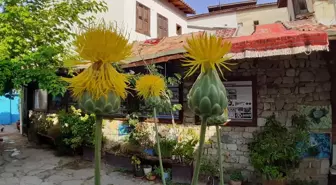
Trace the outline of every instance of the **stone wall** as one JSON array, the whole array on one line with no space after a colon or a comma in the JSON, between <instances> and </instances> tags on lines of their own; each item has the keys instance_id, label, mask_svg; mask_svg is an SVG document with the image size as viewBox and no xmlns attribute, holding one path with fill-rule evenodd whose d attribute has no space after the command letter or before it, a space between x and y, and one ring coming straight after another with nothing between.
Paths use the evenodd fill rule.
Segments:
<instances>
[{"instance_id":1,"label":"stone wall","mask_svg":"<svg viewBox=\"0 0 336 185\"><path fill-rule=\"evenodd\" d=\"M254 170L249 161L249 155L248 144L253 136L253 133L261 128L265 125L266 118L274 113L279 121L286 126L291 127L291 116L298 113L298 106L303 105L311 105L315 106L326 105L330 105L330 91L331 89L330 76L326 63L319 54L313 53L310 55L303 54L292 56L285 56L256 59L238 60L239 64L233 67L231 72L225 72L225 76L229 77L252 76L257 76L257 110L258 112L257 127L223 127L221 135L225 169L242 169L245 176L249 178L249 181L255 182L255 175ZM327 178L328 171L320 167L329 166L329 160L314 160L313 165L308 168L300 168L297 172L302 177L307 178L311 178L323 181ZM184 101L184 124L193 124L195 121L195 116L187 107L187 103ZM210 132L209 135L213 134L213 144L206 146L205 153L216 158L217 154L215 134ZM184 94L185 96L191 87L192 82L188 81L184 83Z\"/></svg>"}]
</instances>

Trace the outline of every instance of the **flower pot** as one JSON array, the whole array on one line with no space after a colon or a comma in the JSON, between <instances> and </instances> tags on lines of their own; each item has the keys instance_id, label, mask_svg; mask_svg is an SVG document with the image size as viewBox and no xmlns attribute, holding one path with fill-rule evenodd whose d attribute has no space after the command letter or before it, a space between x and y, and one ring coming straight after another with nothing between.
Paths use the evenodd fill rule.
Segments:
<instances>
[{"instance_id":1,"label":"flower pot","mask_svg":"<svg viewBox=\"0 0 336 185\"><path fill-rule=\"evenodd\" d=\"M90 161L94 161L94 149L93 147L83 146L82 151L83 149L82 158L83 160Z\"/></svg>"},{"instance_id":2,"label":"flower pot","mask_svg":"<svg viewBox=\"0 0 336 185\"><path fill-rule=\"evenodd\" d=\"M242 185L242 181L236 181L230 180L229 183L229 185Z\"/></svg>"},{"instance_id":3,"label":"flower pot","mask_svg":"<svg viewBox=\"0 0 336 185\"><path fill-rule=\"evenodd\" d=\"M170 174L168 172L164 172L164 177L167 181L168 180L170 179Z\"/></svg>"},{"instance_id":4,"label":"flower pot","mask_svg":"<svg viewBox=\"0 0 336 185\"><path fill-rule=\"evenodd\" d=\"M152 172L152 166L144 166L143 169L145 175L146 175Z\"/></svg>"},{"instance_id":5,"label":"flower pot","mask_svg":"<svg viewBox=\"0 0 336 185\"><path fill-rule=\"evenodd\" d=\"M134 171L135 178L136 177L143 177L144 175L143 169L139 168L135 168Z\"/></svg>"},{"instance_id":6,"label":"flower pot","mask_svg":"<svg viewBox=\"0 0 336 185\"><path fill-rule=\"evenodd\" d=\"M261 184L266 185L286 185L285 180L263 180L263 183Z\"/></svg>"},{"instance_id":7,"label":"flower pot","mask_svg":"<svg viewBox=\"0 0 336 185\"><path fill-rule=\"evenodd\" d=\"M119 168L124 169L128 171L133 171L134 167L131 163L131 158L126 156L121 156L113 154L106 152L105 155L105 159L106 163L116 168Z\"/></svg>"},{"instance_id":8,"label":"flower pot","mask_svg":"<svg viewBox=\"0 0 336 185\"><path fill-rule=\"evenodd\" d=\"M193 171L193 166L191 165L187 165L175 163L173 163L172 166L172 182L175 183L186 184L190 184L192 179Z\"/></svg>"},{"instance_id":9,"label":"flower pot","mask_svg":"<svg viewBox=\"0 0 336 185\"><path fill-rule=\"evenodd\" d=\"M146 176L146 179L150 181L152 181L156 180L156 176L154 175L150 175L152 176Z\"/></svg>"}]
</instances>

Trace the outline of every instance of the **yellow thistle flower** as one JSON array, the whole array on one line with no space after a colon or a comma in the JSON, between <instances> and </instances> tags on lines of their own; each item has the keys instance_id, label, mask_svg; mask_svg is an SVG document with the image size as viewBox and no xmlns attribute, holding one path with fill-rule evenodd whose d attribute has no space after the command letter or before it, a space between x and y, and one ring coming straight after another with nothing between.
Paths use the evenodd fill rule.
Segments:
<instances>
[{"instance_id":1,"label":"yellow thistle flower","mask_svg":"<svg viewBox=\"0 0 336 185\"><path fill-rule=\"evenodd\" d=\"M111 23L107 24L104 22L99 23L91 25L77 36L74 44L76 48L76 51L83 60L94 62L99 62L97 61L106 62L119 62L125 59L130 56L131 56L132 52L132 44L129 44L128 35L125 33L123 33L123 30L119 28L114 24Z\"/></svg>"},{"instance_id":2,"label":"yellow thistle flower","mask_svg":"<svg viewBox=\"0 0 336 185\"><path fill-rule=\"evenodd\" d=\"M81 59L89 62L73 62L72 65L92 63L88 68L78 75L72 78L62 78L66 81L70 83L69 87L73 92L73 96L79 100L86 91L96 100L103 96L107 97L109 92L113 92L118 96L125 99L127 94L126 90L128 81L128 76L120 73L113 67L111 63L117 63L125 59L131 55L132 44L128 44L128 39L122 31L112 24L106 24L103 22L89 27L77 36L75 41L76 51Z\"/></svg>"},{"instance_id":3,"label":"yellow thistle flower","mask_svg":"<svg viewBox=\"0 0 336 185\"><path fill-rule=\"evenodd\" d=\"M231 70L225 65L235 65L230 63L224 62L230 58L225 56L230 50L232 45L230 42L226 42L221 38L214 35L209 35L205 33L195 37L193 34L192 38L187 40L188 45L184 47L188 53L184 56L189 59L185 60L183 66L190 67L185 77L191 76L194 72L195 73L198 68L201 68L201 72L203 73L209 69L218 69L221 73L223 75L221 67L227 68L225 69Z\"/></svg>"},{"instance_id":4,"label":"yellow thistle flower","mask_svg":"<svg viewBox=\"0 0 336 185\"><path fill-rule=\"evenodd\" d=\"M164 93L166 86L164 81L160 76L154 75L144 75L137 80L136 85L136 89L138 92L138 96L139 96L145 99L152 97L157 97L161 95Z\"/></svg>"}]
</instances>

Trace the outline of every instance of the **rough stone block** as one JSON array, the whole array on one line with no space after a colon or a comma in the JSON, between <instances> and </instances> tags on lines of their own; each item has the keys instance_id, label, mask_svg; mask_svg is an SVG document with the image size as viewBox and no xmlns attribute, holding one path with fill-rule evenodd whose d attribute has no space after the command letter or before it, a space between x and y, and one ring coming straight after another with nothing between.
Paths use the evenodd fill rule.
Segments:
<instances>
[{"instance_id":1,"label":"rough stone block","mask_svg":"<svg viewBox=\"0 0 336 185\"><path fill-rule=\"evenodd\" d=\"M283 84L290 84L294 83L294 77L284 77L283 80Z\"/></svg>"},{"instance_id":2,"label":"rough stone block","mask_svg":"<svg viewBox=\"0 0 336 185\"><path fill-rule=\"evenodd\" d=\"M290 94L291 93L291 89L289 88L282 88L279 90L280 94L287 95L285 94Z\"/></svg>"},{"instance_id":3,"label":"rough stone block","mask_svg":"<svg viewBox=\"0 0 336 185\"><path fill-rule=\"evenodd\" d=\"M280 110L284 107L285 101L285 99L277 99L276 98L275 103L276 110Z\"/></svg>"},{"instance_id":4,"label":"rough stone block","mask_svg":"<svg viewBox=\"0 0 336 185\"><path fill-rule=\"evenodd\" d=\"M238 149L237 144L227 144L227 149L229 150L236 151Z\"/></svg>"},{"instance_id":5,"label":"rough stone block","mask_svg":"<svg viewBox=\"0 0 336 185\"><path fill-rule=\"evenodd\" d=\"M301 72L299 76L301 82L313 82L315 79L315 77L313 73L308 71L303 71L305 72Z\"/></svg>"},{"instance_id":6,"label":"rough stone block","mask_svg":"<svg viewBox=\"0 0 336 185\"><path fill-rule=\"evenodd\" d=\"M322 100L330 100L330 92L323 92L319 93L319 99Z\"/></svg>"},{"instance_id":7,"label":"rough stone block","mask_svg":"<svg viewBox=\"0 0 336 185\"><path fill-rule=\"evenodd\" d=\"M244 138L253 138L253 134L249 132L244 132L243 135Z\"/></svg>"},{"instance_id":8,"label":"rough stone block","mask_svg":"<svg viewBox=\"0 0 336 185\"><path fill-rule=\"evenodd\" d=\"M308 87L300 87L299 91L300 91L301 94L305 94L314 92L315 88L315 87L310 86Z\"/></svg>"},{"instance_id":9,"label":"rough stone block","mask_svg":"<svg viewBox=\"0 0 336 185\"><path fill-rule=\"evenodd\" d=\"M271 104L269 103L265 103L263 104L264 110L270 110L271 108Z\"/></svg>"},{"instance_id":10,"label":"rough stone block","mask_svg":"<svg viewBox=\"0 0 336 185\"><path fill-rule=\"evenodd\" d=\"M316 77L315 81L318 82L328 81L330 79L330 75L328 70L326 69L321 69L317 71L316 72Z\"/></svg>"},{"instance_id":11,"label":"rough stone block","mask_svg":"<svg viewBox=\"0 0 336 185\"><path fill-rule=\"evenodd\" d=\"M236 132L244 132L245 130L245 128L243 127L235 127L234 130Z\"/></svg>"},{"instance_id":12,"label":"rough stone block","mask_svg":"<svg viewBox=\"0 0 336 185\"><path fill-rule=\"evenodd\" d=\"M258 118L257 120L257 124L260 128L261 127L265 126L266 120L265 118Z\"/></svg>"},{"instance_id":13,"label":"rough stone block","mask_svg":"<svg viewBox=\"0 0 336 185\"><path fill-rule=\"evenodd\" d=\"M320 174L323 174L324 175L329 173L330 164L329 159L323 159L321 162Z\"/></svg>"},{"instance_id":14,"label":"rough stone block","mask_svg":"<svg viewBox=\"0 0 336 185\"><path fill-rule=\"evenodd\" d=\"M295 69L287 69L286 72L286 76L293 77L297 74L296 73Z\"/></svg>"},{"instance_id":15,"label":"rough stone block","mask_svg":"<svg viewBox=\"0 0 336 185\"><path fill-rule=\"evenodd\" d=\"M248 164L249 162L249 158L248 158L244 156L240 156L239 159L239 163L244 164Z\"/></svg>"},{"instance_id":16,"label":"rough stone block","mask_svg":"<svg viewBox=\"0 0 336 185\"><path fill-rule=\"evenodd\" d=\"M264 118L266 118L272 115L274 113L271 111L263 111L261 116Z\"/></svg>"}]
</instances>

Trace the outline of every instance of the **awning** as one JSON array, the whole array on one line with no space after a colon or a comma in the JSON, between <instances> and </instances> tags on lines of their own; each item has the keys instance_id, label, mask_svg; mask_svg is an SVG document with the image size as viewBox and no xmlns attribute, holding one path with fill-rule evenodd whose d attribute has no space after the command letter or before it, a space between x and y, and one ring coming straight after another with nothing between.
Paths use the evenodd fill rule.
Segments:
<instances>
[{"instance_id":1,"label":"awning","mask_svg":"<svg viewBox=\"0 0 336 185\"><path fill-rule=\"evenodd\" d=\"M255 32L251 35L247 36L243 36L229 39L232 43L232 47L231 52L233 59L252 58L266 57L270 56L283 55L292 55L300 53L305 53L309 54L313 51L320 51L329 50L328 33L321 31L305 31L289 30L284 27L282 23L276 23L274 24L258 25Z\"/></svg>"}]
</instances>

